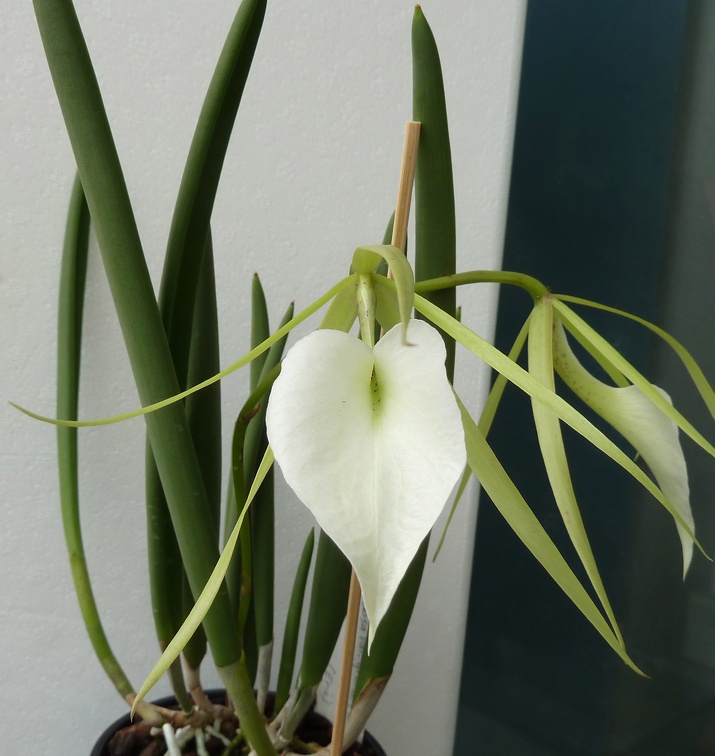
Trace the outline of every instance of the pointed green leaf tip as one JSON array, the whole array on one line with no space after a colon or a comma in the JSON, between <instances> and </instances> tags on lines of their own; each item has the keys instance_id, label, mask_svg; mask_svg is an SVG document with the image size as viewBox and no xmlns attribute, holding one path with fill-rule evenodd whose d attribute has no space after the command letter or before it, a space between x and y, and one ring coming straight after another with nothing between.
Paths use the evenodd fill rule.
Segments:
<instances>
[{"instance_id":1,"label":"pointed green leaf tip","mask_svg":"<svg viewBox=\"0 0 715 756\"><path fill-rule=\"evenodd\" d=\"M588 372L581 364L570 348L564 329L560 322L556 322L554 329L554 364L559 374L565 382L578 396L626 439L636 450L651 470L661 491L690 531L676 520L683 553L683 573L685 577L692 559L694 524L690 503L688 478L685 458L679 441L678 428L675 422L656 406L637 386L615 387L603 383ZM670 403L670 398L663 390L655 386L656 390Z\"/></svg>"},{"instance_id":2,"label":"pointed green leaf tip","mask_svg":"<svg viewBox=\"0 0 715 756\"><path fill-rule=\"evenodd\" d=\"M434 523L461 474L466 461L464 434L458 408L444 368L445 352L440 334L426 322L410 320L408 325L410 345L403 344L399 325L393 328L372 349L350 334L320 329L301 340L289 351L270 397L266 419L269 442L287 482L350 561L360 582L370 624L369 644L419 546Z\"/></svg>"}]
</instances>

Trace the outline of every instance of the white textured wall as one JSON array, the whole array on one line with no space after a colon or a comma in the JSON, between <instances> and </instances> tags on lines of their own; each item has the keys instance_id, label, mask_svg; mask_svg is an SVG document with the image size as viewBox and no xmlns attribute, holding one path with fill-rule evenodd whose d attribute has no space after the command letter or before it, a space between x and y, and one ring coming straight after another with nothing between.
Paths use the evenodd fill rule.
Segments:
<instances>
[{"instance_id":1,"label":"white textured wall","mask_svg":"<svg viewBox=\"0 0 715 756\"><path fill-rule=\"evenodd\" d=\"M60 242L74 166L28 0L3 8L4 39L0 51L0 507L0 701L4 752L21 753L29 735L36 737L33 754L86 754L100 729L125 710L90 651L73 594L59 523L53 430L20 416L6 405L10 399L46 413L53 413L55 314ZM252 272L259 271L269 295L271 312L277 319L291 298L302 308L345 272L354 246L379 241L394 199L404 124L411 112L410 27L413 5L407 0L349 2L276 2L271 4L227 163L214 220L225 362L246 350L246 304ZM237 3L233 0L142 0L77 0L120 152L152 273L156 281L182 166L205 89ZM453 138L461 269L499 267L525 0L426 0L423 6L441 48ZM136 686L156 658L145 582L141 466L143 451L141 420L82 433L84 519L90 564L96 570L99 601L114 648ZM459 674L475 512L475 497L465 502L439 564L430 568L397 671L371 726L392 756L450 753ZM90 263L82 415L97 416L135 406L136 399L99 261ZM478 293L460 291L465 321L485 336L492 334L495 291L488 286ZM280 536L287 569L295 562L295 526L307 518L286 494ZM463 364L458 378L462 393L474 407L484 395L486 372ZM224 382L226 417L244 399L244 379L239 375Z\"/></svg>"}]
</instances>

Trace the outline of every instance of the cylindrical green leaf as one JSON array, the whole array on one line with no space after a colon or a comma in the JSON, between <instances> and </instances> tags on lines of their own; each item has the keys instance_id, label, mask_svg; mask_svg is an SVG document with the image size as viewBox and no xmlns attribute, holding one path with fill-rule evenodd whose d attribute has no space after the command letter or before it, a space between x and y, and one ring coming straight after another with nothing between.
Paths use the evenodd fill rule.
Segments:
<instances>
[{"instance_id":1,"label":"cylindrical green leaf","mask_svg":"<svg viewBox=\"0 0 715 756\"><path fill-rule=\"evenodd\" d=\"M414 12L412 32L413 78L413 119L421 123L415 180L415 281L453 274L456 269L456 239L455 206L450 143L443 80L438 50L434 37L421 9L418 5ZM456 308L456 293L452 287L428 294L429 300L454 317ZM454 360L454 340L442 333L447 349L447 370L449 378L453 380Z\"/></svg>"},{"instance_id":2,"label":"cylindrical green leaf","mask_svg":"<svg viewBox=\"0 0 715 756\"><path fill-rule=\"evenodd\" d=\"M266 298L257 272L253 277L252 285L251 334L251 350L267 339L270 334L270 329ZM267 356L266 351L250 363L250 390L254 391L260 380L261 373Z\"/></svg>"},{"instance_id":3,"label":"cylindrical green leaf","mask_svg":"<svg viewBox=\"0 0 715 756\"><path fill-rule=\"evenodd\" d=\"M217 542L219 534L222 484L221 474L222 462L221 423L221 383L216 383L186 398L186 411L197 455L202 472ZM221 369L219 347L219 327L213 252L209 233L200 271L191 336L187 386L193 386L216 374Z\"/></svg>"},{"instance_id":4,"label":"cylindrical green leaf","mask_svg":"<svg viewBox=\"0 0 715 756\"><path fill-rule=\"evenodd\" d=\"M302 662L300 673L300 683L302 688L311 688L319 683L330 661L346 613L351 570L349 561L328 536L321 531L319 539L312 584L309 610L305 633Z\"/></svg>"},{"instance_id":5,"label":"cylindrical green leaf","mask_svg":"<svg viewBox=\"0 0 715 756\"><path fill-rule=\"evenodd\" d=\"M175 635L183 621L183 583L185 579L184 568L163 489L150 444L147 440L145 464L145 493L146 499L148 567L153 617L159 646L163 650Z\"/></svg>"},{"instance_id":6,"label":"cylindrical green leaf","mask_svg":"<svg viewBox=\"0 0 715 756\"><path fill-rule=\"evenodd\" d=\"M185 584L186 576L151 447L147 444L146 473L147 526L150 580L154 621L159 642L162 650L175 635L193 605L190 592ZM220 384L215 384L200 392L187 398L185 405L190 428L207 495L207 515L213 524L217 543L220 506L221 468L221 427ZM192 330L186 339L190 342L187 384L193 385L216 373L220 369L218 347L218 326L211 236L209 232L202 261L194 310ZM197 670L206 652L206 637L200 627L184 648L184 655L192 668ZM172 671L172 686L180 677L180 667ZM182 689L176 689L177 698L183 694Z\"/></svg>"},{"instance_id":7,"label":"cylindrical green leaf","mask_svg":"<svg viewBox=\"0 0 715 756\"><path fill-rule=\"evenodd\" d=\"M226 152L260 33L266 7L266 0L243 0L232 23L203 104L186 164L172 220L159 299L180 383L186 374L188 359L188 335L191 329L196 284L212 211Z\"/></svg>"},{"instance_id":8,"label":"cylindrical green leaf","mask_svg":"<svg viewBox=\"0 0 715 756\"><path fill-rule=\"evenodd\" d=\"M150 404L177 393L178 385L122 172L91 61L72 3L68 0L33 0L43 43L94 224L106 272L141 401ZM193 594L198 596L209 577L218 555L211 524L207 521L205 491L183 407L175 405L145 418ZM238 645L231 627L231 613L227 593L222 589L205 621L217 665L228 666L238 659Z\"/></svg>"},{"instance_id":9,"label":"cylindrical green leaf","mask_svg":"<svg viewBox=\"0 0 715 756\"><path fill-rule=\"evenodd\" d=\"M271 644L273 637L275 557L274 472L272 468L258 491L251 507L250 513L253 566L252 574L253 582L253 602L256 632L256 641L259 648Z\"/></svg>"},{"instance_id":10,"label":"cylindrical green leaf","mask_svg":"<svg viewBox=\"0 0 715 756\"><path fill-rule=\"evenodd\" d=\"M221 399L220 382L186 398L186 412L207 495L210 516L217 544L219 537L221 498ZM218 316L212 243L209 231L201 266L195 303L188 370L187 385L196 385L220 370ZM193 669L197 669L206 652L206 639L204 631L200 626L183 651L187 661ZM193 605L192 595L184 589L184 618Z\"/></svg>"},{"instance_id":11,"label":"cylindrical green leaf","mask_svg":"<svg viewBox=\"0 0 715 756\"><path fill-rule=\"evenodd\" d=\"M275 705L275 711L279 712L287 701L293 680L295 661L306 585L311 562L314 545L314 530L311 530L305 542L294 580L286 621L276 692Z\"/></svg>"},{"instance_id":12,"label":"cylindrical green leaf","mask_svg":"<svg viewBox=\"0 0 715 756\"><path fill-rule=\"evenodd\" d=\"M57 418L76 419L78 407L82 326L90 218L81 182L76 177L69 207L62 258L58 313ZM63 526L73 580L84 622L93 648L106 674L123 697L132 693L133 689L112 651L100 619L93 593L85 556L81 527L79 503L77 429L57 427L59 484Z\"/></svg>"},{"instance_id":13,"label":"cylindrical green leaf","mask_svg":"<svg viewBox=\"0 0 715 756\"><path fill-rule=\"evenodd\" d=\"M253 479L267 444L265 433L265 417L270 388L269 385L263 395L259 395L256 403L257 411L250 419L246 434L244 452L244 476L248 488ZM259 379L259 385L263 383L281 361L288 337L287 333L271 347L266 354ZM287 309L279 325L279 329L283 327L292 319L294 312L294 306L292 302Z\"/></svg>"},{"instance_id":14,"label":"cylindrical green leaf","mask_svg":"<svg viewBox=\"0 0 715 756\"><path fill-rule=\"evenodd\" d=\"M245 402L235 423L232 444L232 466L224 527L225 538L227 541L238 519L239 513L243 508L249 488L246 484L244 470L244 446L248 424L276 378L281 371L278 363L269 374L263 379ZM251 595L251 576L252 570L250 520L246 517L246 523L241 533L240 547L232 559L226 578L231 598L239 618L238 625L241 633L245 624L245 615Z\"/></svg>"},{"instance_id":15,"label":"cylindrical green leaf","mask_svg":"<svg viewBox=\"0 0 715 756\"><path fill-rule=\"evenodd\" d=\"M218 330L212 260L207 264L202 262L211 251L210 218L226 151L257 42L265 10L265 0L247 0L241 4L230 30L204 102L188 157L174 212L165 261L159 303L180 388L195 384L219 371ZM220 387L216 384L189 399L185 405L207 493L210 517L218 540L221 448L220 435ZM185 651L189 663L195 668L200 660L204 643L200 629L193 637ZM172 540L171 530L154 530L149 527L149 540ZM167 600L181 600L186 592L174 590L166 585ZM175 608L172 612L179 622L169 636L173 637L186 612ZM160 507L163 501L159 497L151 506ZM205 286L205 290L197 295L197 285ZM172 544L166 544L163 549L171 552ZM156 485L149 483L150 490L155 490Z\"/></svg>"},{"instance_id":16,"label":"cylindrical green leaf","mask_svg":"<svg viewBox=\"0 0 715 756\"><path fill-rule=\"evenodd\" d=\"M356 697L370 680L389 677L392 672L407 629L409 625L422 578L429 542L429 536L422 543L400 584L389 608L378 628L369 655L366 646L361 662L355 687Z\"/></svg>"},{"instance_id":17,"label":"cylindrical green leaf","mask_svg":"<svg viewBox=\"0 0 715 756\"><path fill-rule=\"evenodd\" d=\"M256 644L259 648L273 642L275 550L274 474L272 469L262 484L250 509L251 536L253 565L252 570L252 603L255 621ZM265 429L265 413L271 386L260 399L259 410L251 420L247 429L244 448L244 474L247 488L252 483L258 464L268 445ZM259 378L259 385L265 380L280 362L287 338L286 336L271 347L266 355ZM281 327L292 318L294 309L291 303L281 322Z\"/></svg>"}]
</instances>

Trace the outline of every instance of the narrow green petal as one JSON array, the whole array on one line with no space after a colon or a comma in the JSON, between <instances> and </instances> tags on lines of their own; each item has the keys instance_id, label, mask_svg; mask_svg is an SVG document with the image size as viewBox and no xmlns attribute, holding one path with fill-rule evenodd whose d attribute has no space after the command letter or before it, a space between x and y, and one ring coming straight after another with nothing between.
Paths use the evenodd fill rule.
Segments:
<instances>
[{"instance_id":1,"label":"narrow green petal","mask_svg":"<svg viewBox=\"0 0 715 756\"><path fill-rule=\"evenodd\" d=\"M694 522L690 505L687 469L683 452L679 442L677 425L637 386L615 387L603 383L590 374L580 363L571 350L562 325L557 322L554 332L557 370L570 388L588 405L618 431L639 453L653 473L660 488L688 528L684 527L676 520L683 552L684 575L692 561ZM668 395L656 386L651 386L662 401L671 404Z\"/></svg>"},{"instance_id":2,"label":"narrow green petal","mask_svg":"<svg viewBox=\"0 0 715 756\"><path fill-rule=\"evenodd\" d=\"M676 339L670 334L658 326L640 317L619 309L588 300L564 295L554 295L556 301L569 302L605 311L634 321L650 330L670 346L684 365L703 400L707 406L711 416L715 419L715 392L699 366L688 350Z\"/></svg>"},{"instance_id":3,"label":"narrow green petal","mask_svg":"<svg viewBox=\"0 0 715 756\"><path fill-rule=\"evenodd\" d=\"M582 339L586 340L609 361L668 417L685 433L711 456L715 457L715 447L679 412L672 405L661 393L659 389L655 387L629 362L599 334L570 308L562 302L554 299L554 308L559 318L569 331L579 335Z\"/></svg>"},{"instance_id":4,"label":"narrow green petal","mask_svg":"<svg viewBox=\"0 0 715 756\"><path fill-rule=\"evenodd\" d=\"M467 446L468 462L486 492L514 532L559 586L611 647L629 667L639 674L644 675L627 654L625 649L557 548L539 522L504 469L474 421L460 400L460 408L464 425Z\"/></svg>"},{"instance_id":5,"label":"narrow green petal","mask_svg":"<svg viewBox=\"0 0 715 756\"><path fill-rule=\"evenodd\" d=\"M480 336L420 296L415 294L415 308L448 333L474 354L500 373L527 394L541 402L563 421L623 468L659 501L685 530L692 536L695 543L702 551L701 547L688 525L673 505L649 476L612 441L571 405L531 376L522 368Z\"/></svg>"},{"instance_id":6,"label":"narrow green petal","mask_svg":"<svg viewBox=\"0 0 715 756\"><path fill-rule=\"evenodd\" d=\"M539 445L553 494L569 536L618 639L622 645L623 639L599 573L574 492L559 419L541 403L532 399L532 408ZM538 300L530 317L529 340L529 372L551 390L555 389L553 356L553 309L549 297Z\"/></svg>"},{"instance_id":7,"label":"narrow green petal","mask_svg":"<svg viewBox=\"0 0 715 756\"><path fill-rule=\"evenodd\" d=\"M486 401L479 419L479 424L480 430L487 438L497 410L507 383L507 379L503 374L498 373ZM526 342L529 331L530 315L520 330L516 338L508 355L509 359L516 363Z\"/></svg>"},{"instance_id":8,"label":"narrow green petal","mask_svg":"<svg viewBox=\"0 0 715 756\"><path fill-rule=\"evenodd\" d=\"M44 416L29 410L13 402L9 402L14 408L34 419L61 427L93 427L111 424L152 413L171 405L219 381L247 365L283 338L294 328L307 319L335 297L341 290L355 284L358 275L350 275L332 287L262 343L212 377L184 391L172 395L167 398L147 405L141 408L113 416L99 419L70 421Z\"/></svg>"}]
</instances>

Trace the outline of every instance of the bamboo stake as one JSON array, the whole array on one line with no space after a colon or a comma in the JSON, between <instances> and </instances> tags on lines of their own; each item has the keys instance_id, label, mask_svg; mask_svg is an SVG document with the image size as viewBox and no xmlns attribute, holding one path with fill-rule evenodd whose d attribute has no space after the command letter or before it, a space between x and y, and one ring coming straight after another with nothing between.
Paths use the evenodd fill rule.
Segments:
<instances>
[{"instance_id":1,"label":"bamboo stake","mask_svg":"<svg viewBox=\"0 0 715 756\"><path fill-rule=\"evenodd\" d=\"M346 620L346 626L336 703L335 720L333 726L333 733L331 745L330 756L341 756L348 702L357 628L361 599L361 588L354 569L351 574Z\"/></svg>"},{"instance_id":2,"label":"bamboo stake","mask_svg":"<svg viewBox=\"0 0 715 756\"><path fill-rule=\"evenodd\" d=\"M407 124L403 149L402 160L397 196L392 238L392 245L404 251L406 242L407 231L417 156L417 152L421 123L410 120Z\"/></svg>"},{"instance_id":3,"label":"bamboo stake","mask_svg":"<svg viewBox=\"0 0 715 756\"><path fill-rule=\"evenodd\" d=\"M345 636L341 664L333 728L333 735L330 747L330 756L341 756L349 694L361 597L361 587L353 569L351 577L346 617ZM409 121L406 127L392 236L392 244L404 252L415 171L420 127L420 122ZM391 271L388 270L388 277L391 278Z\"/></svg>"}]
</instances>

